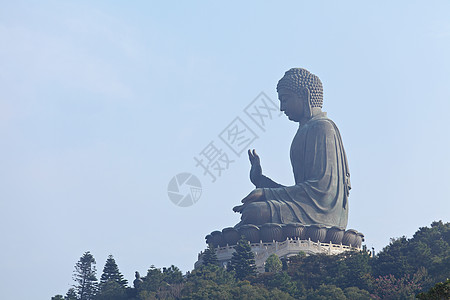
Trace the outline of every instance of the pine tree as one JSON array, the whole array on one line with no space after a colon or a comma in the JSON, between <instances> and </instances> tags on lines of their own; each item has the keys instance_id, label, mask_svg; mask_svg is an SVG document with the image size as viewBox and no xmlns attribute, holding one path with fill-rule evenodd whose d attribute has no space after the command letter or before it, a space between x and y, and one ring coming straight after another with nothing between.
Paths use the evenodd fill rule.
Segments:
<instances>
[{"instance_id":1,"label":"pine tree","mask_svg":"<svg viewBox=\"0 0 450 300\"><path fill-rule=\"evenodd\" d=\"M416 298L423 300L432 299L450 299L450 279L448 279L444 282L440 282L438 283L427 292L425 293L421 293L416 296Z\"/></svg>"},{"instance_id":2,"label":"pine tree","mask_svg":"<svg viewBox=\"0 0 450 300\"><path fill-rule=\"evenodd\" d=\"M213 244L208 244L208 246L204 253L202 257L203 263L204 266L211 265L219 265L215 249L212 245Z\"/></svg>"},{"instance_id":3,"label":"pine tree","mask_svg":"<svg viewBox=\"0 0 450 300\"><path fill-rule=\"evenodd\" d=\"M109 255L104 267L103 272L100 279L99 289L95 300L114 300L125 299L126 295L127 281L120 272L115 260L112 255Z\"/></svg>"},{"instance_id":4,"label":"pine tree","mask_svg":"<svg viewBox=\"0 0 450 300\"><path fill-rule=\"evenodd\" d=\"M74 288L70 288L66 294L67 295L63 298L66 300L77 300L77 296L76 292Z\"/></svg>"},{"instance_id":5,"label":"pine tree","mask_svg":"<svg viewBox=\"0 0 450 300\"><path fill-rule=\"evenodd\" d=\"M183 275L179 268L173 265L172 264L169 268L163 267L163 269L164 281L169 284L177 284L182 282L183 280Z\"/></svg>"},{"instance_id":6,"label":"pine tree","mask_svg":"<svg viewBox=\"0 0 450 300\"><path fill-rule=\"evenodd\" d=\"M164 284L163 285L164 277L165 277L160 268L157 268L153 265L151 265L147 272L147 274L144 280L142 287L142 289L153 292L157 292Z\"/></svg>"},{"instance_id":7,"label":"pine tree","mask_svg":"<svg viewBox=\"0 0 450 300\"><path fill-rule=\"evenodd\" d=\"M108 280L102 285L101 285L99 290L95 298L97 300L125 300L127 297L127 289L121 286L117 282L112 280Z\"/></svg>"},{"instance_id":8,"label":"pine tree","mask_svg":"<svg viewBox=\"0 0 450 300\"><path fill-rule=\"evenodd\" d=\"M98 283L97 282L96 273L95 260L91 253L87 250L79 260L75 266L75 269L73 277L74 281L77 283L74 287L77 294L77 298L80 300L93 300L95 296L97 288Z\"/></svg>"},{"instance_id":9,"label":"pine tree","mask_svg":"<svg viewBox=\"0 0 450 300\"><path fill-rule=\"evenodd\" d=\"M239 241L235 247L235 251L232 256L230 266L231 270L235 270L236 278L242 280L256 275L256 270L254 254L251 250L251 247L248 241L243 237Z\"/></svg>"},{"instance_id":10,"label":"pine tree","mask_svg":"<svg viewBox=\"0 0 450 300\"><path fill-rule=\"evenodd\" d=\"M269 256L265 262L265 272L279 273L282 269L283 265L282 266L282 262L280 259L276 254L273 254Z\"/></svg>"},{"instance_id":11,"label":"pine tree","mask_svg":"<svg viewBox=\"0 0 450 300\"><path fill-rule=\"evenodd\" d=\"M108 281L113 281L119 284L120 287L126 288L128 282L123 276L120 272L115 260L112 255L109 255L107 260L103 269L103 272L100 279L100 288L105 285Z\"/></svg>"}]
</instances>

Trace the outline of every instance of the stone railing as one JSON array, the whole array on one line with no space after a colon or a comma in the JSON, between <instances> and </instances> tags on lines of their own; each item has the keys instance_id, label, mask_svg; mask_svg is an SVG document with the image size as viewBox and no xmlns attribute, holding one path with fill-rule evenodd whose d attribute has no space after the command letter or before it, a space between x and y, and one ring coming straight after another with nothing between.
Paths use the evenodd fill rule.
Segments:
<instances>
[{"instance_id":1,"label":"stone railing","mask_svg":"<svg viewBox=\"0 0 450 300\"><path fill-rule=\"evenodd\" d=\"M316 254L325 254L332 255L341 253L347 251L361 251L360 247L356 247L339 244L316 242L311 241L310 239L306 240L294 239L288 238L285 240L280 242L276 241L268 242L250 243L251 249L255 256L255 262L259 272L264 272L264 263L270 255L275 254L281 258L287 258L303 252L307 255ZM235 251L235 245L231 246L228 245L215 248L218 261L225 267L227 263L231 260L232 255ZM194 266L197 267L201 265L203 251L198 256L198 260Z\"/></svg>"}]
</instances>

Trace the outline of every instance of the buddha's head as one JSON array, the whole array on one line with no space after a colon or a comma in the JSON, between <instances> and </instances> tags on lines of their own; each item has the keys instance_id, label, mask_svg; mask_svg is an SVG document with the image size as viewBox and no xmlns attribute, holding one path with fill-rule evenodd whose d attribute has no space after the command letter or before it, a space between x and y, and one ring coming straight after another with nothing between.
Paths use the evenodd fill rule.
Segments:
<instances>
[{"instance_id":1,"label":"buddha's head","mask_svg":"<svg viewBox=\"0 0 450 300\"><path fill-rule=\"evenodd\" d=\"M284 76L279 81L277 87L278 97L280 101L280 110L285 112L289 119L298 122L304 118L310 118L312 115L312 109L316 108L320 109L323 104L323 91L322 84L319 78L305 69L299 68L292 68L286 72Z\"/></svg>"}]
</instances>

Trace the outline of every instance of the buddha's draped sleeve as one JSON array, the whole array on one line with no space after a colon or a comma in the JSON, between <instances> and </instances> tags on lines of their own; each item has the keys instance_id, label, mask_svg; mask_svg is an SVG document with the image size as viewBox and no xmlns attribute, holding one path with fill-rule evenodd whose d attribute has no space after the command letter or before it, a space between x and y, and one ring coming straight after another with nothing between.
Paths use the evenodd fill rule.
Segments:
<instances>
[{"instance_id":1,"label":"buddha's draped sleeve","mask_svg":"<svg viewBox=\"0 0 450 300\"><path fill-rule=\"evenodd\" d=\"M295 186L268 188L264 188L264 194L272 216L272 222L283 223L300 222L306 224L323 224L331 226L347 227L347 201L349 185L347 163L339 131L333 122L325 117L311 121L300 127L293 141L291 148L291 161L296 182Z\"/></svg>"},{"instance_id":2,"label":"buddha's draped sleeve","mask_svg":"<svg viewBox=\"0 0 450 300\"><path fill-rule=\"evenodd\" d=\"M262 175L259 183L254 187L259 188L271 188L282 187L284 186L274 181L268 177L264 175Z\"/></svg>"}]
</instances>

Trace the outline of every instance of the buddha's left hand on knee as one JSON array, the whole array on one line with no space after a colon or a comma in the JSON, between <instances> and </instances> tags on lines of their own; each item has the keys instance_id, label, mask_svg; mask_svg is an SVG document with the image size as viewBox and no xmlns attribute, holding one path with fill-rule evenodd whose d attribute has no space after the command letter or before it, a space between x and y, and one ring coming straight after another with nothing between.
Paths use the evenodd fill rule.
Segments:
<instances>
[{"instance_id":1,"label":"buddha's left hand on knee","mask_svg":"<svg viewBox=\"0 0 450 300\"><path fill-rule=\"evenodd\" d=\"M242 203L247 204L254 202L261 201L265 201L265 198L263 190L264 189L258 188L254 190L241 201Z\"/></svg>"},{"instance_id":2,"label":"buddha's left hand on knee","mask_svg":"<svg viewBox=\"0 0 450 300\"><path fill-rule=\"evenodd\" d=\"M235 206L233 209L234 212L237 212L242 213L243 210L245 205L237 205L239 206Z\"/></svg>"}]
</instances>

